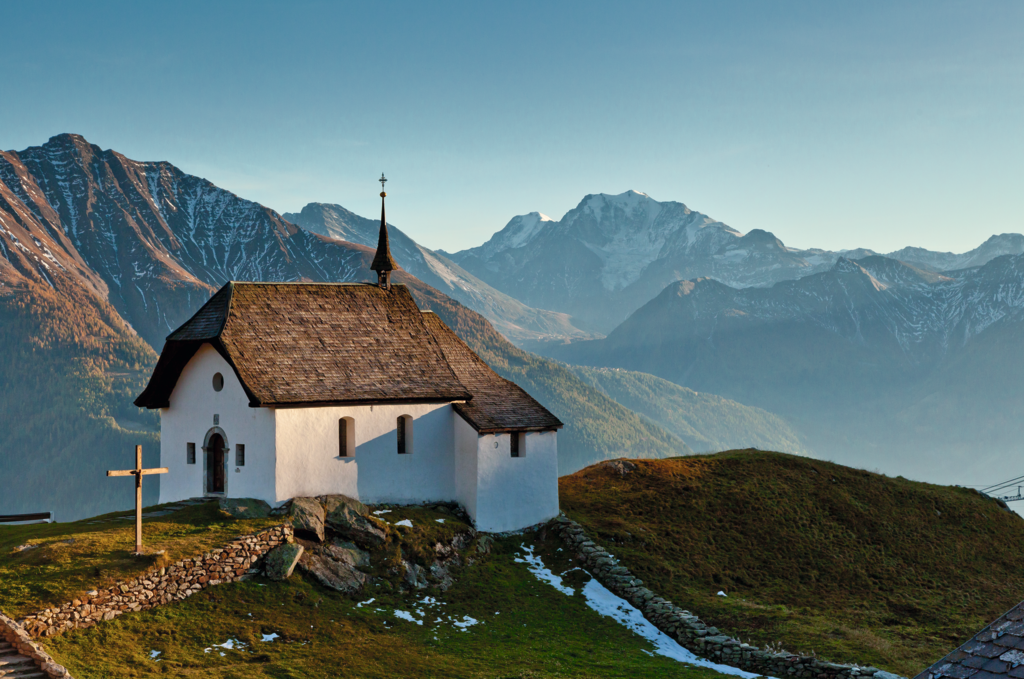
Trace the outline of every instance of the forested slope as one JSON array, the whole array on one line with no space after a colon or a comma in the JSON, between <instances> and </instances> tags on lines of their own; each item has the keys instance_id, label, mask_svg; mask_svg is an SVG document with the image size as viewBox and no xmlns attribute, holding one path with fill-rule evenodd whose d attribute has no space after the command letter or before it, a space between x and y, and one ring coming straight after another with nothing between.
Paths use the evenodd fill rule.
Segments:
<instances>
[{"instance_id":1,"label":"forested slope","mask_svg":"<svg viewBox=\"0 0 1024 679\"><path fill-rule=\"evenodd\" d=\"M105 469L123 469L134 464L134 445L142 444L146 465L158 466L158 416L137 409L131 404L156 361L156 353L126 326L114 309L65 276L54 274L54 287L27 280L0 283L0 453L0 476L4 484L0 497L0 514L53 511L58 520L76 518L131 505L133 495L131 479L105 479ZM144 485L145 502L156 502L157 483L149 482Z\"/></svg>"}]
</instances>

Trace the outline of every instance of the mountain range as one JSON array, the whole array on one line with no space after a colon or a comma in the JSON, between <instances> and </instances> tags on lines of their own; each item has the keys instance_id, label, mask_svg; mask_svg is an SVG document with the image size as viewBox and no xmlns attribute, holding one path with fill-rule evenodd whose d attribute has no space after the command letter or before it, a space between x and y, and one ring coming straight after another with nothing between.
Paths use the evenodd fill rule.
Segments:
<instances>
[{"instance_id":1,"label":"mountain range","mask_svg":"<svg viewBox=\"0 0 1024 679\"><path fill-rule=\"evenodd\" d=\"M709 392L778 414L806 436L809 449L844 462L947 483L963 481L965 474L980 479L1010 476L1019 469L1019 446L1024 430L1019 414L1024 406L1024 364L1019 353L1024 333L1024 255L999 255L980 266L938 273L875 254L854 261L841 256L829 270L765 287L736 288L708 277L673 283L602 339L549 347L549 355L571 363L641 371L702 392Z\"/></svg>"},{"instance_id":2,"label":"mountain range","mask_svg":"<svg viewBox=\"0 0 1024 679\"><path fill-rule=\"evenodd\" d=\"M130 463L133 444L143 444L145 465L158 466L158 415L130 405L145 383L166 337L228 280L373 281L369 267L374 251L379 222L359 217L338 206L314 205L295 218L311 226L303 229L269 208L247 200L165 162L139 162L91 144L79 135L63 134L38 147L0 153L0 376L5 384L0 406L0 468L5 478L18 479L0 494L0 514L53 510L61 520L130 507L131 490L102 473ZM397 260L450 293L451 297L406 271L395 271L395 281L409 286L421 308L435 311L500 374L521 384L567 424L558 439L562 474L610 457L662 457L692 452L682 437L631 410L563 365L518 349L478 313L452 298L459 297L489 313L510 337L585 336L568 324L566 315L535 310L488 286L395 230L391 232ZM663 404L660 417L679 420L684 401ZM145 501L154 502L159 481L151 478L144 486Z\"/></svg>"},{"instance_id":3,"label":"mountain range","mask_svg":"<svg viewBox=\"0 0 1024 679\"><path fill-rule=\"evenodd\" d=\"M483 281L531 306L570 314L575 326L606 335L673 282L707 277L734 288L762 287L827 271L841 258L858 258L879 254L867 249L840 251L789 248L773 234L757 229L744 233L678 202L661 202L634 190L617 195L597 194L587 196L558 221L539 213L517 216L481 246L445 255ZM973 251L960 255L909 247L886 256L932 272L979 266L1000 255L1024 253L1024 237L1016 233L994 236Z\"/></svg>"}]
</instances>

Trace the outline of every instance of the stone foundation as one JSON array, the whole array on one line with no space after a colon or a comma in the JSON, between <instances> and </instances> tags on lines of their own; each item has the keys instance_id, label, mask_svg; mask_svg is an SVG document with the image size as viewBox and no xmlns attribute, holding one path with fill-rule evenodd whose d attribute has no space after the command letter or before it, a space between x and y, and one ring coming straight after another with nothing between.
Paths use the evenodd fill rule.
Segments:
<instances>
[{"instance_id":1,"label":"stone foundation","mask_svg":"<svg viewBox=\"0 0 1024 679\"><path fill-rule=\"evenodd\" d=\"M741 642L722 633L716 628L707 626L697 616L679 608L644 587L642 582L604 550L588 538L580 525L563 516L559 516L549 526L561 538L572 554L588 568L591 574L609 590L631 603L642 612L645 618L684 647L700 657L762 675L768 675L784 679L903 679L875 668L830 663L814 657L767 651Z\"/></svg>"},{"instance_id":2,"label":"stone foundation","mask_svg":"<svg viewBox=\"0 0 1024 679\"><path fill-rule=\"evenodd\" d=\"M257 561L273 548L283 543L292 541L292 527L280 525L252 535L237 538L223 547L194 558L185 559L167 567L152 570L134 579L116 584L106 589L92 591L82 598L29 615L20 622L25 631L33 638L48 637L73 629L84 629L114 618L124 613L145 610L184 599L210 586L247 579L256 569Z\"/></svg>"}]
</instances>

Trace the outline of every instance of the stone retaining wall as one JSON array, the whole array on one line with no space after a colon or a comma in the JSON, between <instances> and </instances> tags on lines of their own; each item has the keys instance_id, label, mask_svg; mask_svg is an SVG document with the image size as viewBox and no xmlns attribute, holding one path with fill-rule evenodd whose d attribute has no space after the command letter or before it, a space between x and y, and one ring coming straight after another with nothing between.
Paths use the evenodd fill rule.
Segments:
<instances>
[{"instance_id":1,"label":"stone retaining wall","mask_svg":"<svg viewBox=\"0 0 1024 679\"><path fill-rule=\"evenodd\" d=\"M42 672L53 679L73 679L72 675L62 666L58 664L37 644L31 638L18 623L0 613L0 639L4 640L12 645L22 655L32 659Z\"/></svg>"},{"instance_id":2,"label":"stone retaining wall","mask_svg":"<svg viewBox=\"0 0 1024 679\"><path fill-rule=\"evenodd\" d=\"M83 597L53 608L43 610L26 617L21 624L32 638L48 637L73 629L85 629L127 612L144 610L183 599L210 586L247 579L254 572L257 561L273 548L283 543L292 541L292 527L281 525L250 535L237 538L223 547L194 558L185 559L167 567L152 570L136 578L102 590L93 590Z\"/></svg>"},{"instance_id":3,"label":"stone retaining wall","mask_svg":"<svg viewBox=\"0 0 1024 679\"><path fill-rule=\"evenodd\" d=\"M551 523L551 529L560 536L569 549L605 587L637 607L652 624L698 656L758 674L784 678L817 679L903 679L877 668L835 664L812 657L766 651L741 642L722 633L716 628L707 626L695 615L676 606L643 587L643 582L635 577L608 553L588 538L580 525L561 515Z\"/></svg>"}]
</instances>

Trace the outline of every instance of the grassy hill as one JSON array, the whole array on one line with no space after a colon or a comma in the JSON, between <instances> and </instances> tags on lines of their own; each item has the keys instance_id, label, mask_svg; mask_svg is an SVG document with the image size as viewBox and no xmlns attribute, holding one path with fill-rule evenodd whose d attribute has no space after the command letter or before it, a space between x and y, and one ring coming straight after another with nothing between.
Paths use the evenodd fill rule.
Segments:
<instances>
[{"instance_id":1,"label":"grassy hill","mask_svg":"<svg viewBox=\"0 0 1024 679\"><path fill-rule=\"evenodd\" d=\"M919 483L795 456L749 450L674 459L637 461L638 469L623 475L606 466L592 467L560 480L562 508L654 590L744 641L780 646L792 652L814 652L833 661L864 662L911 677L1024 598L1024 577L1015 546L1024 540L1024 520L972 490Z\"/></svg>"},{"instance_id":2,"label":"grassy hill","mask_svg":"<svg viewBox=\"0 0 1024 679\"><path fill-rule=\"evenodd\" d=\"M699 393L650 374L628 370L571 366L571 370L585 382L594 386L622 405L646 417L681 439L694 451L707 452L749 447L793 453L806 453L799 435L781 418L762 409L748 406L711 394Z\"/></svg>"},{"instance_id":3,"label":"grassy hill","mask_svg":"<svg viewBox=\"0 0 1024 679\"><path fill-rule=\"evenodd\" d=\"M0 514L53 511L58 520L93 515L132 503L131 481L104 478L104 470L133 464L134 445L143 444L145 463L153 467L158 461L157 417L130 404L143 385L157 359L156 353L125 324L110 305L100 301L76 283L57 273L53 274L54 287L22 279L15 283L0 284L0 421L0 468L6 483L0 495ZM145 488L146 502L156 502L155 482Z\"/></svg>"},{"instance_id":4,"label":"grassy hill","mask_svg":"<svg viewBox=\"0 0 1024 679\"><path fill-rule=\"evenodd\" d=\"M408 591L394 586L383 566L373 566L379 583L351 597L323 587L298 570L286 583L261 579L208 588L184 601L138 613L130 613L87 630L72 632L43 641L47 650L79 679L138 677L306 678L363 677L670 677L682 679L713 679L722 676L713 670L690 666L657 654L654 646L616 621L592 609L579 589L590 579L573 566L555 539L531 533L471 543L463 552L463 565L453 571L454 583L446 592L436 589ZM57 596L68 596L83 588L142 571L152 565L152 558L131 558L132 528L131 522L83 522L42 526L0 527L0 606L7 613L30 611ZM145 523L145 538L151 549L168 549L167 560L197 554L232 535L248 533L273 519L237 521L208 503L162 516ZM412 559L410 543L428 542L437 531L436 512L420 508L402 508L385 515L391 524L409 518L414 528L400 531L402 552ZM524 557L531 552L564 578L572 593L562 592L533 574ZM55 589L47 595L32 591L33 584ZM13 550L22 544L38 545L34 550ZM88 552L67 559L77 548ZM103 574L90 579L90 569Z\"/></svg>"}]
</instances>

